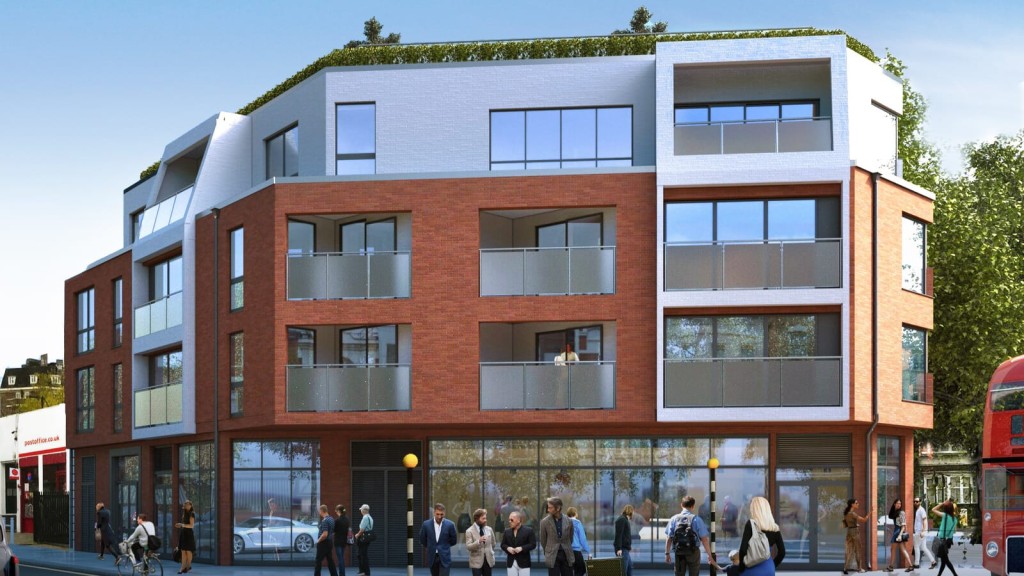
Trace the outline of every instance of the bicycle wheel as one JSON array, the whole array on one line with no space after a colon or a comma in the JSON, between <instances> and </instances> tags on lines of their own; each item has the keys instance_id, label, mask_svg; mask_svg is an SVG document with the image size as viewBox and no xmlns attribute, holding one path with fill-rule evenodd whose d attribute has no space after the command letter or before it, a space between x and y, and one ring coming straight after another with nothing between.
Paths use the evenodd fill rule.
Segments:
<instances>
[{"instance_id":1,"label":"bicycle wheel","mask_svg":"<svg viewBox=\"0 0 1024 576\"><path fill-rule=\"evenodd\" d=\"M120 554L115 564L119 576L131 576L133 569L132 563L128 555Z\"/></svg>"},{"instance_id":2,"label":"bicycle wheel","mask_svg":"<svg viewBox=\"0 0 1024 576\"><path fill-rule=\"evenodd\" d=\"M162 565L158 557L154 555L147 560L148 568L147 576L163 576L163 570Z\"/></svg>"}]
</instances>

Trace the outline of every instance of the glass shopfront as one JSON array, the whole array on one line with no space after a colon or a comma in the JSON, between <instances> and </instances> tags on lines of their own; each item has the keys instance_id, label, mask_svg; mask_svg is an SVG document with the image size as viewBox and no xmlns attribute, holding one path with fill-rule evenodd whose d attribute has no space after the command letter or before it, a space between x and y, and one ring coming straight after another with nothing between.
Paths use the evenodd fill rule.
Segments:
<instances>
[{"instance_id":1,"label":"glass shopfront","mask_svg":"<svg viewBox=\"0 0 1024 576\"><path fill-rule=\"evenodd\" d=\"M717 540L718 551L739 547L739 528L746 519L746 505L753 496L767 496L768 441L766 437L731 438L687 437L681 438L577 439L512 440L508 439L442 440L430 441L430 502L444 502L453 521L464 526L476 508L488 510L488 522L499 534L507 525L508 515L514 510L524 514L524 523L536 527L545 513L544 499L552 495L562 498L565 509L576 506L595 557L613 556L614 523L626 504L633 504L633 562L663 564L668 519L680 511L679 501L688 494L696 499L699 513L709 521L710 486L707 462L713 456L721 462L716 476ZM468 558L464 546L453 548L453 558L464 561Z\"/></svg>"}]
</instances>

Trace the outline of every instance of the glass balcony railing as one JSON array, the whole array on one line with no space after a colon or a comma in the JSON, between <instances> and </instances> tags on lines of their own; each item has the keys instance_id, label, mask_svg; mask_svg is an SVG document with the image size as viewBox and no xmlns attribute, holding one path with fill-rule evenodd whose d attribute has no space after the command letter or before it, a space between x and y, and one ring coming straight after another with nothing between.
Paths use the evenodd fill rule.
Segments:
<instances>
[{"instance_id":1,"label":"glass balcony railing","mask_svg":"<svg viewBox=\"0 0 1024 576\"><path fill-rule=\"evenodd\" d=\"M842 377L840 357L786 357L782 358L725 358L680 360L667 358L664 363L664 407L669 408L684 408L842 406Z\"/></svg>"},{"instance_id":2,"label":"glass balcony railing","mask_svg":"<svg viewBox=\"0 0 1024 576\"><path fill-rule=\"evenodd\" d=\"M664 287L665 291L686 290L779 289L812 288L837 288L841 286L842 264L842 239L820 239L776 241L752 241L681 243L665 243L664 248Z\"/></svg>"},{"instance_id":3,"label":"glass balcony railing","mask_svg":"<svg viewBox=\"0 0 1024 576\"><path fill-rule=\"evenodd\" d=\"M596 246L588 247L531 248L480 249L480 296L615 294L615 246Z\"/></svg>"},{"instance_id":4,"label":"glass balcony railing","mask_svg":"<svg viewBox=\"0 0 1024 576\"><path fill-rule=\"evenodd\" d=\"M136 428L178 423L182 421L182 382L163 385L134 391L134 419Z\"/></svg>"},{"instance_id":5,"label":"glass balcony railing","mask_svg":"<svg viewBox=\"0 0 1024 576\"><path fill-rule=\"evenodd\" d=\"M287 298L293 300L344 299L409 298L411 291L411 253L407 251L378 252L346 252L289 254L287 262Z\"/></svg>"},{"instance_id":6,"label":"glass balcony railing","mask_svg":"<svg viewBox=\"0 0 1024 576\"><path fill-rule=\"evenodd\" d=\"M287 412L406 411L411 410L411 367L407 364L337 365L287 366Z\"/></svg>"},{"instance_id":7,"label":"glass balcony railing","mask_svg":"<svg viewBox=\"0 0 1024 576\"><path fill-rule=\"evenodd\" d=\"M134 337L138 338L170 328L182 325L182 292L177 292L166 297L152 301L135 309L134 314Z\"/></svg>"},{"instance_id":8,"label":"glass balcony railing","mask_svg":"<svg viewBox=\"0 0 1024 576\"><path fill-rule=\"evenodd\" d=\"M157 204L146 209L142 216L138 235L140 239L145 237L183 219L194 190L194 185L190 185L174 195L161 201Z\"/></svg>"},{"instance_id":9,"label":"glass balcony railing","mask_svg":"<svg viewBox=\"0 0 1024 576\"><path fill-rule=\"evenodd\" d=\"M557 365L550 363L528 362L480 363L480 410L554 410L577 409L613 409L615 405L615 362L592 361Z\"/></svg>"},{"instance_id":10,"label":"glass balcony railing","mask_svg":"<svg viewBox=\"0 0 1024 576\"><path fill-rule=\"evenodd\" d=\"M832 151L832 128L830 116L799 119L686 123L674 124L674 155L690 155Z\"/></svg>"}]
</instances>

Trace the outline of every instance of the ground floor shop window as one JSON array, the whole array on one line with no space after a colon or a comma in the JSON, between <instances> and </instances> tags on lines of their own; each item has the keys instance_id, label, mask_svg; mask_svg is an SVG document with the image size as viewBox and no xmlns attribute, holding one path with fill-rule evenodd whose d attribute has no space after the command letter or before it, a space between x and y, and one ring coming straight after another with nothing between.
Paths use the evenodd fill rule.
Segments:
<instances>
[{"instance_id":1,"label":"ground floor shop window","mask_svg":"<svg viewBox=\"0 0 1024 576\"><path fill-rule=\"evenodd\" d=\"M317 532L320 480L319 442L315 441L282 440L278 441L245 441L233 443L233 522L232 549L234 563L257 562L312 562L315 555L315 543Z\"/></svg>"},{"instance_id":2,"label":"ground floor shop window","mask_svg":"<svg viewBox=\"0 0 1024 576\"><path fill-rule=\"evenodd\" d=\"M439 440L430 442L430 502L445 503L451 520L464 524L476 508L488 510L488 523L500 534L513 510L524 514L524 523L536 527L545 513L544 498L558 495L566 507L577 507L594 556L613 556L614 523L627 503L634 505L632 558L638 562L663 564L668 519L680 511L679 500L688 495L697 499L700 514L710 520L708 459L715 456L721 463L716 476L718 520L716 539L719 550L738 547L745 506L753 496L767 496L768 439L763 437L743 438L680 438L572 439L511 440L507 439L462 440ZM723 521L723 503L728 499L731 515L729 523ZM462 545L452 551L456 559L465 560L467 553Z\"/></svg>"},{"instance_id":3,"label":"ground floor shop window","mask_svg":"<svg viewBox=\"0 0 1024 576\"><path fill-rule=\"evenodd\" d=\"M217 539L214 529L214 522L216 511L216 484L215 455L212 443L206 443L179 445L178 506L178 515L180 516L183 504L186 499L191 501L196 515L193 530L196 543L195 560L212 561L216 558L215 549Z\"/></svg>"},{"instance_id":4,"label":"ground floor shop window","mask_svg":"<svg viewBox=\"0 0 1024 576\"><path fill-rule=\"evenodd\" d=\"M893 564L890 545L894 523L887 515L891 505L897 497L902 498L901 491L901 475L900 471L901 455L900 437L878 436L877 441L877 498L875 509L880 523L878 527L878 561ZM908 517L912 519L912 514L908 512ZM907 502L902 502L906 508Z\"/></svg>"}]
</instances>

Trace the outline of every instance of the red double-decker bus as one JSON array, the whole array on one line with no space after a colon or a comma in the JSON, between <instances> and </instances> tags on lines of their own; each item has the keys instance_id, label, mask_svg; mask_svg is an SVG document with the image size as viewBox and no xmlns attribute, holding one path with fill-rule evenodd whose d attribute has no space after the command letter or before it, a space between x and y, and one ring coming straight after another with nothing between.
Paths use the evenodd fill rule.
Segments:
<instances>
[{"instance_id":1,"label":"red double-decker bus","mask_svg":"<svg viewBox=\"0 0 1024 576\"><path fill-rule=\"evenodd\" d=\"M983 488L982 517L983 564L993 575L1007 576L1014 573L1024 573L1024 355L1002 362L993 374L985 407L982 453Z\"/></svg>"}]
</instances>

